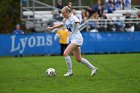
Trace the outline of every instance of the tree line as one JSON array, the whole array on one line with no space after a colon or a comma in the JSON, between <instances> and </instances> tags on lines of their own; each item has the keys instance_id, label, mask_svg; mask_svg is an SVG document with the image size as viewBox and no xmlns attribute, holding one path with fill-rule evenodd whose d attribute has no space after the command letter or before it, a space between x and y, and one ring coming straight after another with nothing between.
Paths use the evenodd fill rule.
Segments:
<instances>
[{"instance_id":1,"label":"tree line","mask_svg":"<svg viewBox=\"0 0 140 93\"><path fill-rule=\"evenodd\" d=\"M20 22L20 0L0 0L0 33L3 34L11 33L13 29L14 29L16 24Z\"/></svg>"}]
</instances>

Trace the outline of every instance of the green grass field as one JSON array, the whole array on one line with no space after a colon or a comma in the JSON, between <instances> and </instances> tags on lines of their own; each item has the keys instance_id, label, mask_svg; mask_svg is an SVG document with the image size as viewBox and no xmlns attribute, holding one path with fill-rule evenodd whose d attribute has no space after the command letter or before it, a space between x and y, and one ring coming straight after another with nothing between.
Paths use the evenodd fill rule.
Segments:
<instances>
[{"instance_id":1,"label":"green grass field","mask_svg":"<svg viewBox=\"0 0 140 93\"><path fill-rule=\"evenodd\" d=\"M102 54L98 55L83 55L83 57L87 58L93 64L97 67L99 68L99 70L96 75L91 77L90 74L91 71L83 65L79 63L75 62L74 58L72 56L73 65L73 69L74 75L71 77L64 77L63 75L67 70L66 64L64 60L63 56L52 56L22 57L14 58L16 57L0 57L0 93L140 93L140 54L108 54L100 55ZM45 70L50 67L52 67L56 69L57 75L54 77L49 77L45 76Z\"/></svg>"}]
</instances>

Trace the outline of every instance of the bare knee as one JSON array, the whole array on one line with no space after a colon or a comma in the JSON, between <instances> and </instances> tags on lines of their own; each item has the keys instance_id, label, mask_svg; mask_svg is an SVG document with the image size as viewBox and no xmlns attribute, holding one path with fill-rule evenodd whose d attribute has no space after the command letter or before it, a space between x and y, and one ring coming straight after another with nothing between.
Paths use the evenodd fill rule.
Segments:
<instances>
[{"instance_id":1,"label":"bare knee","mask_svg":"<svg viewBox=\"0 0 140 93\"><path fill-rule=\"evenodd\" d=\"M64 57L69 55L65 52L63 54Z\"/></svg>"},{"instance_id":2,"label":"bare knee","mask_svg":"<svg viewBox=\"0 0 140 93\"><path fill-rule=\"evenodd\" d=\"M78 62L81 62L81 58L76 58L77 63Z\"/></svg>"}]
</instances>

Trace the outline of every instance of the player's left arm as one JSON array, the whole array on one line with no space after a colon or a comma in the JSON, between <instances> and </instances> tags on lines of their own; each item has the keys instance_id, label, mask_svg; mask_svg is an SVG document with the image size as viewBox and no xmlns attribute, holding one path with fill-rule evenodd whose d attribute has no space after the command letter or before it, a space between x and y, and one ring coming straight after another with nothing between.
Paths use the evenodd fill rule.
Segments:
<instances>
[{"instance_id":1,"label":"player's left arm","mask_svg":"<svg viewBox=\"0 0 140 93\"><path fill-rule=\"evenodd\" d=\"M80 21L76 16L74 17L75 21L73 25L73 31L74 33L78 31L79 30L80 22Z\"/></svg>"},{"instance_id":2,"label":"player's left arm","mask_svg":"<svg viewBox=\"0 0 140 93\"><path fill-rule=\"evenodd\" d=\"M75 22L73 25L73 31L74 33L78 31L79 30L80 22Z\"/></svg>"}]
</instances>

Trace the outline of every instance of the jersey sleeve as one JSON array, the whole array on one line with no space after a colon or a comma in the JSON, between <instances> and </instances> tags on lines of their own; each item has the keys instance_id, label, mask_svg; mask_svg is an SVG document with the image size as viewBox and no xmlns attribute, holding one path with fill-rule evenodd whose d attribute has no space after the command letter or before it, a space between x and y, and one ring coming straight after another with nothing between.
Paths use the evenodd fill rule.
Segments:
<instances>
[{"instance_id":1,"label":"jersey sleeve","mask_svg":"<svg viewBox=\"0 0 140 93\"><path fill-rule=\"evenodd\" d=\"M74 17L75 23L80 23L80 21L75 15Z\"/></svg>"},{"instance_id":2,"label":"jersey sleeve","mask_svg":"<svg viewBox=\"0 0 140 93\"><path fill-rule=\"evenodd\" d=\"M56 34L60 34L60 30L58 30Z\"/></svg>"}]
</instances>

